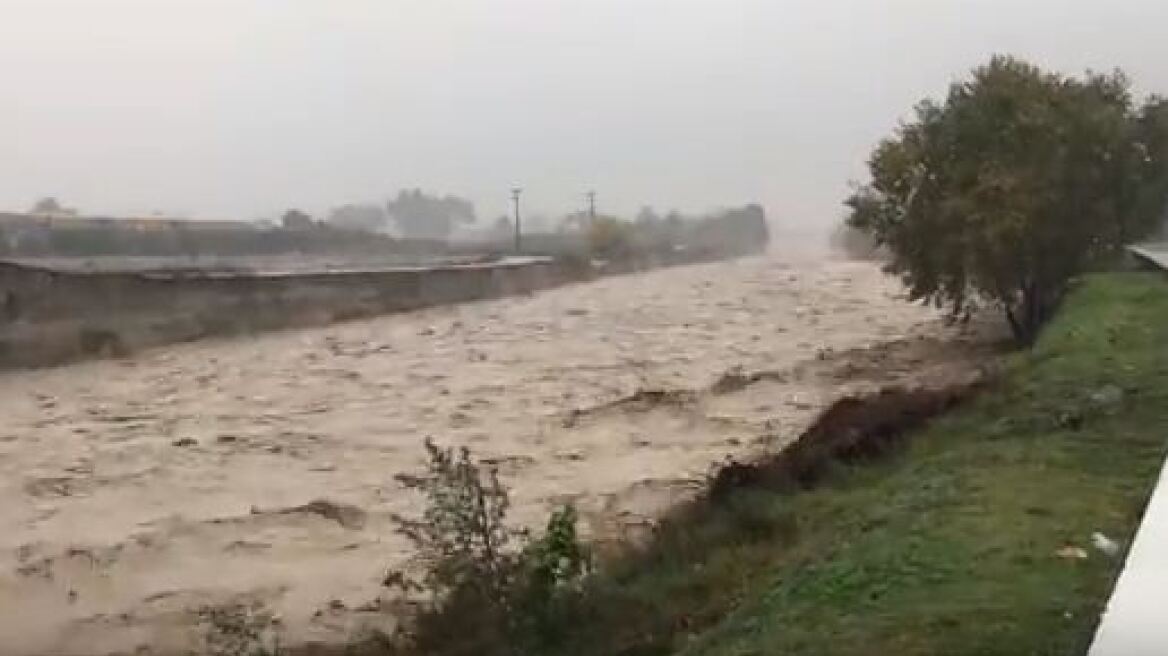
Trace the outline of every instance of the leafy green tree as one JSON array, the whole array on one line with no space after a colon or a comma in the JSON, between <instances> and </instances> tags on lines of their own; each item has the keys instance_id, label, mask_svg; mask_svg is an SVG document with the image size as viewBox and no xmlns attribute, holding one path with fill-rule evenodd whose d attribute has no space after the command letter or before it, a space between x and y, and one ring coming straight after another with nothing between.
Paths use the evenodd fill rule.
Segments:
<instances>
[{"instance_id":1,"label":"leafy green tree","mask_svg":"<svg viewBox=\"0 0 1168 656\"><path fill-rule=\"evenodd\" d=\"M1116 251L1122 244L1149 231L1164 203L1167 177L1162 174L1168 122L1159 103L1134 111L1127 78L1120 72L1075 78L1049 73L1013 57L998 56L973 72L970 79L953 85L943 103L926 100L917 105L914 117L878 146L869 161L871 180L848 199L849 225L868 233L893 256L887 268L907 282L912 298L947 307L956 315L965 314L981 300L1000 306L1020 343L1030 343L1060 300L1071 277Z\"/></svg>"},{"instance_id":2,"label":"leafy green tree","mask_svg":"<svg viewBox=\"0 0 1168 656\"><path fill-rule=\"evenodd\" d=\"M1136 174L1142 183L1134 202L1134 214L1137 221L1136 230L1138 236L1144 233L1155 233L1162 237L1168 237L1168 204L1165 200L1165 191L1168 187L1168 99L1153 95L1142 107L1136 119L1135 134L1136 147L1133 156L1136 161Z\"/></svg>"}]
</instances>

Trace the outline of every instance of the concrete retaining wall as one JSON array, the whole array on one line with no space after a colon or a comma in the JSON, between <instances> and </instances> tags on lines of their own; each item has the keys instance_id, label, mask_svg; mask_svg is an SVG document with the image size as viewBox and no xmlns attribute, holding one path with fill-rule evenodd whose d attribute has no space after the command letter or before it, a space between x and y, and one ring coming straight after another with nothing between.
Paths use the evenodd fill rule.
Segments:
<instances>
[{"instance_id":1,"label":"concrete retaining wall","mask_svg":"<svg viewBox=\"0 0 1168 656\"><path fill-rule=\"evenodd\" d=\"M0 368L28 367L58 364L83 358L125 354L141 348L208 337L314 325L433 306L525 293L592 277L591 270L551 261L508 264L470 265L428 269L279 275L184 275L141 273L74 273L48 270L0 262Z\"/></svg>"}]
</instances>

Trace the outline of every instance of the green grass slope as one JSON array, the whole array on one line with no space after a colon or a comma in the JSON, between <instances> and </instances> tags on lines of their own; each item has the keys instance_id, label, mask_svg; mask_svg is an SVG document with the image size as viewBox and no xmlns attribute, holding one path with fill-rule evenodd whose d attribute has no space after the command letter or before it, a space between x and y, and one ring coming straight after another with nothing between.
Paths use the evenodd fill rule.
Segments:
<instances>
[{"instance_id":1,"label":"green grass slope","mask_svg":"<svg viewBox=\"0 0 1168 656\"><path fill-rule=\"evenodd\" d=\"M798 525L797 539L760 556L756 542L748 559L757 569L748 577L726 563L717 567L735 577L710 581L706 564L737 560L743 548L735 544L704 553L689 582L728 602L721 617L697 632L672 634L672 649L691 656L917 654L973 655L978 654L1084 654L1122 563L1091 548L1090 535L1096 531L1129 544L1168 447L1168 283L1159 275L1111 274L1086 278L1032 351L1013 357L1000 384L914 435L909 447L884 462L842 472L826 488L773 499ZM687 582L646 571L638 575L668 606ZM1067 545L1085 549L1086 559L1057 555Z\"/></svg>"}]
</instances>

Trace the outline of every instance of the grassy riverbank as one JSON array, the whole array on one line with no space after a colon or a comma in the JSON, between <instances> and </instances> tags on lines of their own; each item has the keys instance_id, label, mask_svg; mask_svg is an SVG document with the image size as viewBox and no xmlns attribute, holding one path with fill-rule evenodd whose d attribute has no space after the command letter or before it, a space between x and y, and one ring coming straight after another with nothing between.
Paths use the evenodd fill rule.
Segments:
<instances>
[{"instance_id":1,"label":"grassy riverbank","mask_svg":"<svg viewBox=\"0 0 1168 656\"><path fill-rule=\"evenodd\" d=\"M1014 358L1000 386L920 432L904 454L878 466L849 472L834 487L786 499L799 519L801 539L747 585L739 608L687 646L689 654L1077 654L1086 650L1121 563L1092 549L1089 536L1096 530L1128 544L1133 534L1168 445L1168 286L1160 276L1125 274L1090 277L1075 291L1033 351ZM1068 545L1085 549L1087 559L1060 557L1055 553Z\"/></svg>"},{"instance_id":2,"label":"grassy riverbank","mask_svg":"<svg viewBox=\"0 0 1168 656\"><path fill-rule=\"evenodd\" d=\"M749 579L742 580L742 602L722 621L691 640L684 651L693 655L800 654L1083 654L1121 563L1091 549L1090 534L1097 530L1126 544L1131 539L1168 443L1168 284L1153 275L1115 274L1085 279L1031 353L1015 356L1000 386L915 435L907 452L877 466L850 470L831 487L777 500L797 518L800 538ZM1061 558L1055 553L1069 545L1083 547L1089 558Z\"/></svg>"},{"instance_id":3,"label":"grassy riverbank","mask_svg":"<svg viewBox=\"0 0 1168 656\"><path fill-rule=\"evenodd\" d=\"M1084 654L1122 562L1092 548L1089 538L1096 530L1126 545L1130 541L1168 446L1168 283L1155 275L1117 274L1088 278L1074 292L1034 350L1011 357L1002 380L973 401L916 432L905 447L875 463L838 467L823 486L797 493L743 492L727 509L710 511L657 542L648 554L595 580L585 611L574 611L562 653L690 654L706 656L864 654Z\"/></svg>"},{"instance_id":4,"label":"grassy riverbank","mask_svg":"<svg viewBox=\"0 0 1168 656\"><path fill-rule=\"evenodd\" d=\"M976 398L893 441L879 424L839 423L819 437L833 440L846 433L848 462L816 460L815 478L748 479L715 488L707 502L696 502L667 517L648 546L605 564L582 584L507 620L508 632L494 630L503 619L484 613L481 605L449 606L432 621L418 654L506 654L523 653L724 656L922 655L1084 654L1123 561L1092 546L1095 531L1129 545L1168 447L1168 282L1158 275L1111 274L1089 277L1078 286L1032 350L1008 357L1002 376ZM909 419L901 409L885 416Z\"/></svg>"}]
</instances>

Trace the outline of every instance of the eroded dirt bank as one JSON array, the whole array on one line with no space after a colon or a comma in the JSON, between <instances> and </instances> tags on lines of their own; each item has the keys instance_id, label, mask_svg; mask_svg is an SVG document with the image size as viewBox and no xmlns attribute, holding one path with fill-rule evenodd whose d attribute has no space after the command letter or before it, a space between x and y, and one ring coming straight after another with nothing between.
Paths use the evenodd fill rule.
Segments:
<instances>
[{"instance_id":1,"label":"eroded dirt bank","mask_svg":"<svg viewBox=\"0 0 1168 656\"><path fill-rule=\"evenodd\" d=\"M170 348L127 359L0 376L0 488L0 653L100 654L148 647L161 652L199 645L195 610L203 604L259 598L281 615L289 641L334 640L377 614L360 608L375 596L384 566L401 564L410 555L388 516L417 511L417 502L394 477L420 468L422 437L466 446L498 466L513 491L515 520L538 524L555 504L576 501L593 536L603 539L645 522L697 489L713 462L777 449L795 437L825 404L847 392L930 376L969 376L977 347L926 309L903 303L898 285L869 264L783 261L759 258L658 271L556 289L533 296L443 308L332 327Z\"/></svg>"}]
</instances>

